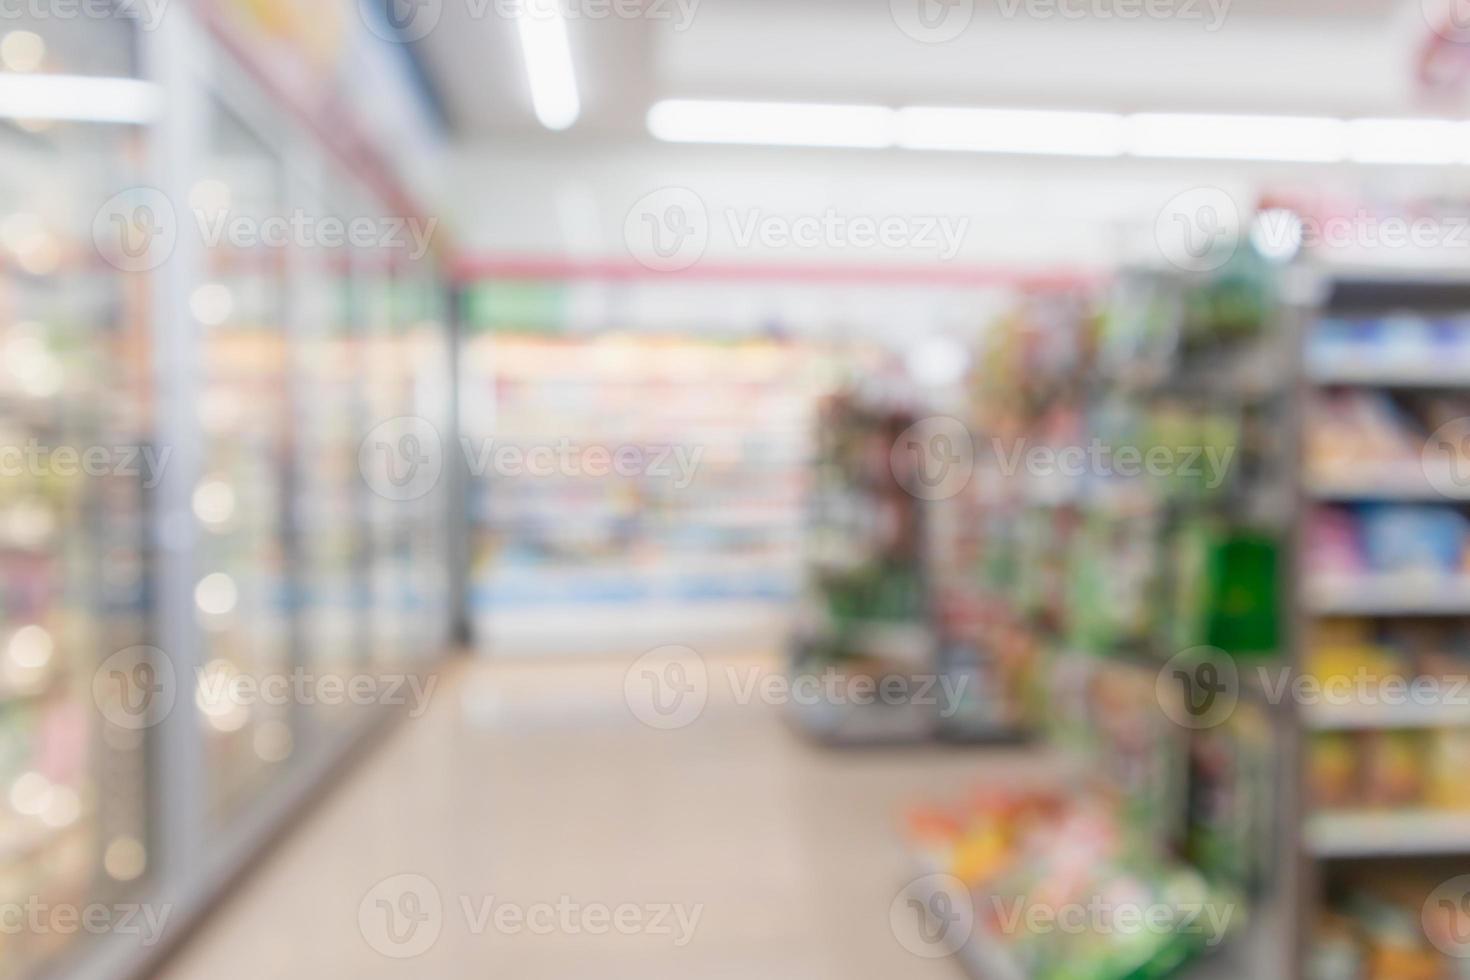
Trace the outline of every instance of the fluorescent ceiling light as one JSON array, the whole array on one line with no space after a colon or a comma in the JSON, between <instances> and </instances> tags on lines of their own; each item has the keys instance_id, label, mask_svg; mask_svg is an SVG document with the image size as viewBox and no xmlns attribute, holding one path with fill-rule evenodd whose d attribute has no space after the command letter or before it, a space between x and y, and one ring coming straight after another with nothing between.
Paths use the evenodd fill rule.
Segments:
<instances>
[{"instance_id":1,"label":"fluorescent ceiling light","mask_svg":"<svg viewBox=\"0 0 1470 980\"><path fill-rule=\"evenodd\" d=\"M560 130L570 127L579 117L581 108L565 20L561 12L559 0L528 0L522 5L517 21L518 30L529 80L534 110L540 122L549 129Z\"/></svg>"},{"instance_id":2,"label":"fluorescent ceiling light","mask_svg":"<svg viewBox=\"0 0 1470 980\"><path fill-rule=\"evenodd\" d=\"M649 130L657 139L673 142L867 148L899 146L907 149L1086 157L1136 156L1145 158L1334 163L1343 162L1442 165L1470 162L1470 122L1429 119L1344 119L1324 117L1171 113L1118 114L1102 112L963 107L909 107L898 109L867 105L674 99L657 102L646 116Z\"/></svg>"},{"instance_id":3,"label":"fluorescent ceiling light","mask_svg":"<svg viewBox=\"0 0 1470 980\"><path fill-rule=\"evenodd\" d=\"M1001 109L910 107L900 111L900 146L911 149L1087 156L1118 156L1124 151L1123 116L1108 113Z\"/></svg>"},{"instance_id":4,"label":"fluorescent ceiling light","mask_svg":"<svg viewBox=\"0 0 1470 980\"><path fill-rule=\"evenodd\" d=\"M156 119L159 108L159 92L153 84L135 79L23 73L0 73L0 117L25 120L47 120L127 124L145 124Z\"/></svg>"},{"instance_id":5,"label":"fluorescent ceiling light","mask_svg":"<svg viewBox=\"0 0 1470 980\"><path fill-rule=\"evenodd\" d=\"M881 106L793 103L687 100L666 100L653 105L648 114L648 128L657 139L673 142L720 143L835 147L878 148L893 146L895 135L895 111Z\"/></svg>"},{"instance_id":6,"label":"fluorescent ceiling light","mask_svg":"<svg viewBox=\"0 0 1470 980\"><path fill-rule=\"evenodd\" d=\"M1263 116L1200 114L1138 114L1128 118L1130 153L1143 157L1304 162L1337 162L1346 156L1346 124L1342 120L1317 117Z\"/></svg>"},{"instance_id":7,"label":"fluorescent ceiling light","mask_svg":"<svg viewBox=\"0 0 1470 980\"><path fill-rule=\"evenodd\" d=\"M1365 163L1445 164L1470 161L1470 126L1452 121L1427 119L1357 119L1349 122L1350 156L1355 161Z\"/></svg>"}]
</instances>

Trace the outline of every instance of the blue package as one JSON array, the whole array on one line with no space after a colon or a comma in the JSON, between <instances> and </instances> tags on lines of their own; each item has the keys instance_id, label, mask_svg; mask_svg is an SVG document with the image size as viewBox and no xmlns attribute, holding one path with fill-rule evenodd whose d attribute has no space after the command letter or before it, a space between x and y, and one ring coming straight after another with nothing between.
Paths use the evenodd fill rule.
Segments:
<instances>
[{"instance_id":1,"label":"blue package","mask_svg":"<svg viewBox=\"0 0 1470 980\"><path fill-rule=\"evenodd\" d=\"M1375 505L1362 507L1358 511L1362 524L1362 535L1369 566L1376 572L1390 573L1423 572L1438 574L1458 574L1462 569L1467 538L1470 534L1470 524L1460 513L1448 508L1431 506Z\"/></svg>"}]
</instances>

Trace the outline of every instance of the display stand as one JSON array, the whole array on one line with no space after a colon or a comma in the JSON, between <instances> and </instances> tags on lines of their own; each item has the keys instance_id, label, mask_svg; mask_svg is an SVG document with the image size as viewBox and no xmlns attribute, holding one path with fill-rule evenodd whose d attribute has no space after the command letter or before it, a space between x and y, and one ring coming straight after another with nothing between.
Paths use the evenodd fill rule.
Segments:
<instances>
[{"instance_id":1,"label":"display stand","mask_svg":"<svg viewBox=\"0 0 1470 980\"><path fill-rule=\"evenodd\" d=\"M980 478L997 488L987 495L981 581L1003 611L995 620L1039 649L1044 718L1085 777L1068 783L1079 799L1109 815L1104 824L1130 841L1136 875L1202 883L1214 900L1247 912L1217 948L1195 945L1190 937L1128 952L1104 935L1069 968L1131 977L1148 962L1212 970L1248 968L1242 975L1291 976L1295 942L1280 925L1297 903L1292 822L1278 810L1293 798L1294 723L1251 681L1256 665L1278 668L1291 662L1292 641L1285 570L1290 563L1294 460L1292 387L1294 326L1282 311L1268 270L1248 264L1211 279L1144 271L1122 273L1102 303L1084 294L1033 301L992 330L977 398L977 443L998 448L979 455ZM1204 717L1197 686L1235 665L1246 682L1231 687L1237 702L1218 717ZM967 819L986 825L997 817L960 808L926 816L924 825L959 827L953 867L964 869L978 843L965 841ZM1085 452L1078 467L1066 467L1068 446ZM981 977L985 970L967 950L959 959ZM1201 469L1206 458L1216 460L1218 473Z\"/></svg>"}]
</instances>

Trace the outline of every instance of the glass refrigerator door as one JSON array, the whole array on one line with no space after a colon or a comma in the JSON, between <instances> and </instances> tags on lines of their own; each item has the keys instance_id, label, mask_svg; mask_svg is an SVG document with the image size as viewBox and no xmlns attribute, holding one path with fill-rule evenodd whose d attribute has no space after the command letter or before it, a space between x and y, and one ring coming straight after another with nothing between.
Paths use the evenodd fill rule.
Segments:
<instances>
[{"instance_id":1,"label":"glass refrigerator door","mask_svg":"<svg viewBox=\"0 0 1470 980\"><path fill-rule=\"evenodd\" d=\"M404 540L402 599L410 640L402 655L419 663L434 657L447 641L452 618L450 570L449 506L453 468L461 464L452 429L452 355L449 347L447 297L436 275L438 270L429 256L406 269L398 284L399 300L395 308L399 321L396 341L401 351L397 362L403 372L397 385L409 415L422 419L440 434L445 463L438 482L418 502L402 511L399 524Z\"/></svg>"},{"instance_id":2,"label":"glass refrigerator door","mask_svg":"<svg viewBox=\"0 0 1470 980\"><path fill-rule=\"evenodd\" d=\"M363 346L366 419L364 429L382 452L390 454L392 470L417 474L424 452L433 453L432 445L425 449L427 434L417 430L417 422L405 423L414 411L406 392L399 308L398 257L381 248L360 248L355 251L355 283ZM412 637L404 599L409 583L410 536L405 516L424 502L407 476L401 494L396 487L377 486L369 480L365 506L368 538L370 660L378 670L401 664ZM359 209L358 216L376 213L372 204Z\"/></svg>"},{"instance_id":3,"label":"glass refrigerator door","mask_svg":"<svg viewBox=\"0 0 1470 980\"><path fill-rule=\"evenodd\" d=\"M313 248L305 250L297 263L299 310L294 319L295 376L300 412L296 427L296 518L301 591L299 601L302 661L309 675L350 678L362 669L367 623L360 606L366 580L362 560L363 538L359 507L365 491L358 456L361 439L361 349L353 337L351 257L345 248ZM336 724L348 724L355 714L347 703L311 705L313 715ZM327 214L340 217L344 211L329 207Z\"/></svg>"},{"instance_id":4,"label":"glass refrigerator door","mask_svg":"<svg viewBox=\"0 0 1470 980\"><path fill-rule=\"evenodd\" d=\"M288 426L291 417L289 356L285 326L285 249L228 233L207 246L205 278L192 292L190 310L202 333L202 389L199 402L203 472L192 499L199 526L199 578L193 598L204 642L195 699L207 740L206 759L210 812L226 822L263 788L294 751L294 700L279 680L291 677L294 664L291 608L295 603L287 515L293 476ZM190 205L204 222L228 213L232 223L261 221L284 213L283 167L269 145L227 108L217 102L210 120L208 175L192 188Z\"/></svg>"},{"instance_id":5,"label":"glass refrigerator door","mask_svg":"<svg viewBox=\"0 0 1470 980\"><path fill-rule=\"evenodd\" d=\"M105 219L108 202L139 183L144 133L139 128L76 122L0 119L0 903L80 904L122 896L138 886L148 869L145 732L114 712L103 682L110 657L146 643L143 486L160 474L157 450L146 444L149 346L146 273L125 271L127 255ZM7 74L132 73L132 33L116 21L41 21L7 18L0 27L0 70ZM20 976L73 947L78 935L0 929L0 977Z\"/></svg>"}]
</instances>

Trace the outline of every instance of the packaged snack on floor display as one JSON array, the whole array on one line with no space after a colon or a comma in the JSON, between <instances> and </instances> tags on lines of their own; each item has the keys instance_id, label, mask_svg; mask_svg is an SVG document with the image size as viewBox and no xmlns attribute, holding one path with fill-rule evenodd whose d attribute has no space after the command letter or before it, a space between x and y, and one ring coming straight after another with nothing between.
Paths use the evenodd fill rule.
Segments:
<instances>
[{"instance_id":1,"label":"packaged snack on floor display","mask_svg":"<svg viewBox=\"0 0 1470 980\"><path fill-rule=\"evenodd\" d=\"M973 893L975 936L960 956L965 963L1004 963L1006 975L1029 980L1128 980L1169 976L1207 949L1221 945L1245 927L1244 911L1232 894L1212 888L1201 874L1181 862L1153 855L1150 845L1137 838L1122 814L1096 799L1021 792L983 794L959 806L918 808L908 815L908 834L922 868L956 877ZM1148 927L1128 924L1147 917Z\"/></svg>"}]
</instances>

